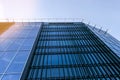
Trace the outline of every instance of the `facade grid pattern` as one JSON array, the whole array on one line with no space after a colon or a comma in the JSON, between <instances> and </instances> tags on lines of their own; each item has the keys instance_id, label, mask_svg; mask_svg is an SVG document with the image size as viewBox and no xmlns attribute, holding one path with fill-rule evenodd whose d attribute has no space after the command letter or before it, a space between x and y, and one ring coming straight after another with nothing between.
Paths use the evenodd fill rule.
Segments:
<instances>
[{"instance_id":1,"label":"facade grid pattern","mask_svg":"<svg viewBox=\"0 0 120 80\"><path fill-rule=\"evenodd\" d=\"M28 69L25 69L27 75L23 78L26 80L37 80L41 79L44 80L63 79L72 79L70 80L77 79L119 79L120 77L120 58L100 39L83 23L47 23L49 24L43 23L41 30L39 34L37 42L36 41L35 47L32 54L32 59L31 59L29 64L25 65L30 67L26 68Z\"/></svg>"},{"instance_id":2,"label":"facade grid pattern","mask_svg":"<svg viewBox=\"0 0 120 80\"><path fill-rule=\"evenodd\" d=\"M17 22L19 23L15 23L3 32L0 36L0 80L19 80L25 67L26 63L32 49L34 42L36 38L36 34L37 35L40 28L40 23L31 23L23 22L25 23ZM4 26L0 26L0 27L4 28ZM8 23L3 23L6 24Z\"/></svg>"}]
</instances>

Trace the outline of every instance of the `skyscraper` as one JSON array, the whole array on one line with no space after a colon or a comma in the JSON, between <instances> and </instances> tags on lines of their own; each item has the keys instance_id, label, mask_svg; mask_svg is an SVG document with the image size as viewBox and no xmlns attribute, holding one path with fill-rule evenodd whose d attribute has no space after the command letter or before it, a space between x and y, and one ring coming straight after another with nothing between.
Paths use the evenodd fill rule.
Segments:
<instances>
[{"instance_id":1,"label":"skyscraper","mask_svg":"<svg viewBox=\"0 0 120 80\"><path fill-rule=\"evenodd\" d=\"M0 45L1 49L1 55L2 59L0 63L5 65L0 65L1 69L0 72L1 74L0 79L5 80L12 80L10 79L19 80L17 79L26 80L44 80L67 79L65 80L72 79L70 80L79 79L120 79L120 53L119 55L120 49L120 42L115 39L110 35L108 33L91 26L81 22L41 22L43 23L38 22L34 23L33 22L31 23L17 23L10 28L9 29L7 33L7 31L3 33L0 37L1 43L3 45ZM10 35L9 33L11 33L11 37Z\"/></svg>"}]
</instances>

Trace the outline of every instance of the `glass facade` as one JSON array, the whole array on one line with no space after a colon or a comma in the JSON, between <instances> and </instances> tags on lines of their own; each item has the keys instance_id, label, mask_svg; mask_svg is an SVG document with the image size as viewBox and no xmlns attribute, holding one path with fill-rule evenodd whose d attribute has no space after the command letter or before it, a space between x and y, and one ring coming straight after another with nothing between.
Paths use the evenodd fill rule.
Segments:
<instances>
[{"instance_id":1,"label":"glass facade","mask_svg":"<svg viewBox=\"0 0 120 80\"><path fill-rule=\"evenodd\" d=\"M3 24L2 26L0 22L0 32L1 32L0 37L0 80L19 80L21 76L25 66L28 58L32 49L33 45L37 35L40 28L40 24L42 23L14 23L13 25L9 25L12 23L4 23L4 26ZM7 25L9 26L6 26Z\"/></svg>"},{"instance_id":2,"label":"glass facade","mask_svg":"<svg viewBox=\"0 0 120 80\"><path fill-rule=\"evenodd\" d=\"M110 49L114 51L116 55L118 55L120 58L120 41L119 41L116 39L111 35L105 31L99 29L89 25L87 25L89 29L90 28L103 42L110 48Z\"/></svg>"},{"instance_id":3,"label":"glass facade","mask_svg":"<svg viewBox=\"0 0 120 80\"><path fill-rule=\"evenodd\" d=\"M43 23L35 43L30 56L23 73L22 76L21 80L41 80L39 79L46 80L64 79L68 80L69 79L73 80L78 79L95 79L110 80L120 79L120 59L104 42L97 36L83 23ZM18 61L20 60L17 57Z\"/></svg>"}]
</instances>

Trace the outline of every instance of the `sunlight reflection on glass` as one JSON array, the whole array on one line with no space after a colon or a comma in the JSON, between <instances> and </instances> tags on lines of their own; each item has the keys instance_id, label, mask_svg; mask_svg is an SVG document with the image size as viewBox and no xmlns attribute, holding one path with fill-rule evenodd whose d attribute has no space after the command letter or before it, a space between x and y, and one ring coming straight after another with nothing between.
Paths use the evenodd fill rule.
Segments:
<instances>
[{"instance_id":1,"label":"sunlight reflection on glass","mask_svg":"<svg viewBox=\"0 0 120 80\"><path fill-rule=\"evenodd\" d=\"M12 22L1 22L0 25L0 35L4 33L6 31L13 25L16 23Z\"/></svg>"}]
</instances>

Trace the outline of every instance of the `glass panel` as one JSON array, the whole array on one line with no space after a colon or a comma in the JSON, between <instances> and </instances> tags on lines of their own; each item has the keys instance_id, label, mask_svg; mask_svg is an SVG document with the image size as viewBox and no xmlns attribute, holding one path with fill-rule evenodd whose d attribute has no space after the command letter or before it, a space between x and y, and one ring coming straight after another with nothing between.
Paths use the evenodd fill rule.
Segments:
<instances>
[{"instance_id":1,"label":"glass panel","mask_svg":"<svg viewBox=\"0 0 120 80\"><path fill-rule=\"evenodd\" d=\"M63 68L59 68L60 73L60 77L64 77L64 75Z\"/></svg>"},{"instance_id":2,"label":"glass panel","mask_svg":"<svg viewBox=\"0 0 120 80\"><path fill-rule=\"evenodd\" d=\"M59 65L62 65L62 55L58 55L59 61Z\"/></svg>"},{"instance_id":3,"label":"glass panel","mask_svg":"<svg viewBox=\"0 0 120 80\"><path fill-rule=\"evenodd\" d=\"M51 62L51 55L48 55L48 65L52 65Z\"/></svg>"},{"instance_id":4,"label":"glass panel","mask_svg":"<svg viewBox=\"0 0 120 80\"><path fill-rule=\"evenodd\" d=\"M51 62L52 60L52 65L58 65L58 56L56 55L52 55L52 59Z\"/></svg>"},{"instance_id":5,"label":"glass panel","mask_svg":"<svg viewBox=\"0 0 120 80\"><path fill-rule=\"evenodd\" d=\"M38 72L38 74L37 78L41 78L41 74L42 72L41 71L43 70L39 69Z\"/></svg>"},{"instance_id":6,"label":"glass panel","mask_svg":"<svg viewBox=\"0 0 120 80\"><path fill-rule=\"evenodd\" d=\"M47 65L47 55L44 55L44 65Z\"/></svg>"},{"instance_id":7,"label":"glass panel","mask_svg":"<svg viewBox=\"0 0 120 80\"><path fill-rule=\"evenodd\" d=\"M46 69L43 69L42 74L42 78L46 78Z\"/></svg>"},{"instance_id":8,"label":"glass panel","mask_svg":"<svg viewBox=\"0 0 120 80\"><path fill-rule=\"evenodd\" d=\"M15 54L15 52L3 52L5 53L1 56L0 60L0 64L3 64L1 65L0 66L0 73L2 73L6 68L8 64L11 60Z\"/></svg>"},{"instance_id":9,"label":"glass panel","mask_svg":"<svg viewBox=\"0 0 120 80\"><path fill-rule=\"evenodd\" d=\"M51 69L47 69L47 77L51 77Z\"/></svg>"},{"instance_id":10,"label":"glass panel","mask_svg":"<svg viewBox=\"0 0 120 80\"><path fill-rule=\"evenodd\" d=\"M19 80L20 78L20 74L9 74L7 75L3 75L5 76L1 79L4 80Z\"/></svg>"},{"instance_id":11,"label":"glass panel","mask_svg":"<svg viewBox=\"0 0 120 80\"><path fill-rule=\"evenodd\" d=\"M58 68L52 68L51 71L51 77L59 77L59 73Z\"/></svg>"},{"instance_id":12,"label":"glass panel","mask_svg":"<svg viewBox=\"0 0 120 80\"><path fill-rule=\"evenodd\" d=\"M16 62L18 62L22 63L23 62L24 63L29 55L28 53L31 53L27 51L22 51L24 52L19 52L16 56L14 60Z\"/></svg>"},{"instance_id":13,"label":"glass panel","mask_svg":"<svg viewBox=\"0 0 120 80\"><path fill-rule=\"evenodd\" d=\"M67 68L64 68L64 72L66 77L70 76L67 74L69 74Z\"/></svg>"},{"instance_id":14,"label":"glass panel","mask_svg":"<svg viewBox=\"0 0 120 80\"><path fill-rule=\"evenodd\" d=\"M6 73L19 72L21 72L23 70L24 64L25 63L19 63L14 61L13 64L12 62L8 69Z\"/></svg>"}]
</instances>

